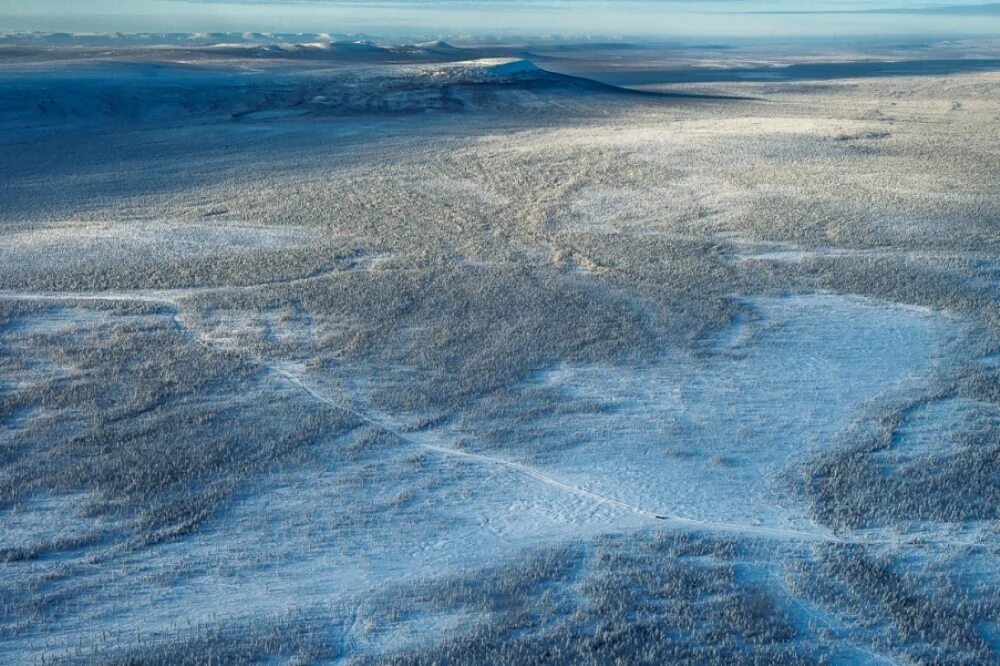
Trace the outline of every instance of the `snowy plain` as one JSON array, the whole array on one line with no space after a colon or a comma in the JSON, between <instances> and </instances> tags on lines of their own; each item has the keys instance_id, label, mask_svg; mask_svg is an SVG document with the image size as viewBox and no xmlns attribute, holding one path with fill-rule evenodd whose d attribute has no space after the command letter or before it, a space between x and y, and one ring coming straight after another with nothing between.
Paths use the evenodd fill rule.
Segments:
<instances>
[{"instance_id":1,"label":"snowy plain","mask_svg":"<svg viewBox=\"0 0 1000 666\"><path fill-rule=\"evenodd\" d=\"M15 663L665 663L987 663L998 659L1000 473L996 203L998 76L984 59L942 70L913 53L906 67L843 66L832 85L830 57L790 64L788 81L749 81L736 54L708 79L674 63L639 92L576 76L609 56L599 46L531 54L526 47L387 46L332 39L105 46L20 39L0 43L10 53L0 70L0 126L9 149L0 154L0 604L0 658Z\"/></svg>"}]
</instances>

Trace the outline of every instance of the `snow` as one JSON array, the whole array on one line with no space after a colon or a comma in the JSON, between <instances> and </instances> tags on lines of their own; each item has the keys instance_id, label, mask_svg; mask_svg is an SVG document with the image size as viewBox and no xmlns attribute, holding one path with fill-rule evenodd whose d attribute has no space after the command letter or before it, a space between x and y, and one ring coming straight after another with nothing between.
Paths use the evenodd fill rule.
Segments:
<instances>
[{"instance_id":1,"label":"snow","mask_svg":"<svg viewBox=\"0 0 1000 666\"><path fill-rule=\"evenodd\" d=\"M530 406L556 405L551 416L521 425L500 419L478 423L471 418L451 434L493 431L488 452L503 451L574 485L654 513L701 521L811 530L802 507L789 507L772 494L770 482L793 458L835 443L837 434L870 401L890 391L904 391L929 380L955 340L955 324L943 315L858 298L820 294L757 300L751 304L758 319L740 323L716 341L710 354L697 358L670 356L649 367L562 366L543 373L522 388Z\"/></svg>"},{"instance_id":2,"label":"snow","mask_svg":"<svg viewBox=\"0 0 1000 666\"><path fill-rule=\"evenodd\" d=\"M885 407L922 394L971 355L961 322L943 313L848 295L810 293L809 262L848 264L888 257L927 268L976 258L944 246L859 242L851 236L759 241L744 226L753 198L811 193L771 171L739 181L703 167L738 143L784 158L783 145L801 145L806 160L836 135L868 128L868 121L771 115L756 106L732 116L683 108L648 121L527 126L502 113L461 130L497 132L470 143L449 139L455 120L382 119L384 111L522 109L572 101L569 82L516 58L439 65L398 65L285 79L277 98L243 106L244 89L227 77L216 95L211 74L171 83L172 65L161 74L169 95L152 104L227 121L224 125L163 129L150 138L189 147L215 134L225 158L196 165L188 180L171 157L113 161L120 169L152 175L111 181L91 164L66 177L43 164L12 180L12 219L0 240L0 275L10 284L0 298L25 301L3 331L3 343L19 353L4 389L39 380L54 383L76 371L36 352L111 323L168 324L181 338L214 351L236 351L261 372L245 388L246 401L349 413L365 423L362 431L319 437L299 459L249 482L194 531L166 542L130 548L134 526L95 519L78 510L96 498L83 494L34 494L0 513L0 546L64 543L36 560L4 563L13 596L38 587L64 605L36 622L26 619L0 652L24 660L62 653L97 634L183 636L176 624L269 618L320 607L356 653L382 653L456 635L484 617L440 609L366 618L358 609L375 594L401 595L421 581L452 580L542 547L643 531L711 533L806 552L812 543L865 541L880 550L900 535L950 548L996 540L986 525L911 525L837 535L814 523L784 476L818 451L845 445ZM752 295L788 287L789 293L743 300L743 317L692 351L672 347L653 360L533 365L535 372L444 415L377 412L393 387L412 390L425 370L406 356L410 332L433 328L434 322L413 319L398 328L399 358L342 353L370 323L354 310L298 297L321 297L325 281L393 285L389 271L428 276L442 267L487 267L504 277L510 262L525 262L525 270L587 287L594 298L620 277L588 252L567 249L602 242L594 234L635 246L637 266L657 270L640 252L642 242L693 241L692 253L718 241L694 266L717 264L731 276L779 276L727 287ZM246 275L252 286L172 288L158 281L106 282L107 291L73 293L61 282L30 289L26 268L44 273L176 261L186 281L186 261L247 263L276 251L316 248L346 255L335 266L280 277ZM963 435L996 428L1000 415L973 399L951 397L907 410L892 446L870 457L887 474L962 449ZM78 417L43 406L11 410L0 423L0 443L19 445L43 419ZM69 90L64 97L97 120L113 112ZM86 302L162 304L134 317ZM354 216L339 199L373 205L371 221ZM996 285L996 264L986 262L976 274L979 286ZM278 50L311 49L330 42L282 39ZM122 87L121 101L139 100L146 87ZM248 91L280 82L269 74L246 83ZM359 196L370 175L380 181L367 198ZM51 122L74 124L55 105ZM131 76L144 82L149 70L138 64ZM54 144L38 144L43 163ZM545 358L580 358L562 351ZM437 203L458 205L441 215Z\"/></svg>"},{"instance_id":3,"label":"snow","mask_svg":"<svg viewBox=\"0 0 1000 666\"><path fill-rule=\"evenodd\" d=\"M552 415L513 425L472 413L448 427L401 435L398 425L364 409L364 391L347 400L295 365L276 366L272 387L335 409L356 410L380 431L394 435L374 459L344 460L350 441L326 441L308 468L263 478L236 502L193 535L124 555L119 564L129 575L101 581L104 573L88 570L77 577L106 587L87 613L86 630L168 631L178 615L195 622L221 617L263 617L293 607L350 603L352 598L395 584L442 576L498 561L526 547L647 526L746 533L782 539L824 539L829 537L806 520L803 509L772 493L770 483L792 458L834 443L838 430L858 416L867 401L928 382L960 329L950 318L925 311L852 297L817 294L761 299L751 302L755 316L719 336L709 353L698 357L671 355L649 366L565 365L542 372L521 388L524 409L549 400ZM61 530L84 531L92 527L73 514L69 501L26 506L10 516L8 531L40 523L58 511ZM48 640L71 647L84 627L73 623L46 629ZM15 564L9 575L30 575ZM506 430L499 440L491 430Z\"/></svg>"},{"instance_id":4,"label":"snow","mask_svg":"<svg viewBox=\"0 0 1000 666\"><path fill-rule=\"evenodd\" d=\"M484 68L487 73L499 76L513 76L525 74L536 74L543 71L533 63L527 60L512 60L508 61L499 61L494 63L493 61L482 61Z\"/></svg>"},{"instance_id":5,"label":"snow","mask_svg":"<svg viewBox=\"0 0 1000 666\"><path fill-rule=\"evenodd\" d=\"M112 265L144 259L150 261L173 257L183 258L225 256L257 250L275 250L306 246L317 239L316 231L300 227L247 225L219 218L228 211L221 208L202 213L202 217L211 217L212 222L195 222L186 220L118 221L96 222L67 221L43 225L5 234L0 240L0 274L29 267L34 271L62 269L67 265L67 256L90 265Z\"/></svg>"},{"instance_id":6,"label":"snow","mask_svg":"<svg viewBox=\"0 0 1000 666\"><path fill-rule=\"evenodd\" d=\"M876 452L873 456L884 468L885 473L891 474L898 468L935 457L954 453L959 444L957 437L964 433L985 431L1000 426L1000 411L995 406L964 398L955 397L920 405L909 411L897 432L890 448Z\"/></svg>"},{"instance_id":7,"label":"snow","mask_svg":"<svg viewBox=\"0 0 1000 666\"><path fill-rule=\"evenodd\" d=\"M4 547L16 546L20 548L29 549L40 543L79 539L92 536L94 532L107 529L113 522L100 518L80 516L79 508L87 501L86 495L75 493L59 496L37 495L26 500L0 514L0 543Z\"/></svg>"},{"instance_id":8,"label":"snow","mask_svg":"<svg viewBox=\"0 0 1000 666\"><path fill-rule=\"evenodd\" d=\"M431 50L458 51L459 49L447 42L442 40L436 40L432 41L420 42L412 45L414 48L419 49Z\"/></svg>"}]
</instances>

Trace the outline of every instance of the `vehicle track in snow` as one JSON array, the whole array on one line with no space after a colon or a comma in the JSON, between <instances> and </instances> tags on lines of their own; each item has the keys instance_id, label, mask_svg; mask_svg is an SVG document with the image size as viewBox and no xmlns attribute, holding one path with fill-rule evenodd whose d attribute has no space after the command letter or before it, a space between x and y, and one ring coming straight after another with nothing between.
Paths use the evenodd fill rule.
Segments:
<instances>
[{"instance_id":1,"label":"vehicle track in snow","mask_svg":"<svg viewBox=\"0 0 1000 666\"><path fill-rule=\"evenodd\" d=\"M814 532L798 530L732 523L697 520L649 510L560 480L534 467L510 460L438 445L427 442L415 436L405 434L386 423L330 398L304 383L300 377L286 369L270 366L273 371L310 397L335 409L349 413L400 440L437 454L468 461L477 464L500 467L547 487L588 500L594 503L618 509L664 525L685 529L744 534L750 536L757 536L806 541L840 541L833 533L819 530Z\"/></svg>"},{"instance_id":2,"label":"vehicle track in snow","mask_svg":"<svg viewBox=\"0 0 1000 666\"><path fill-rule=\"evenodd\" d=\"M326 395L305 383L299 375L273 362L257 360L260 365L315 401L353 416L401 441L439 455L466 461L472 464L502 468L545 487L586 500L596 505L610 507L642 518L661 526L696 532L706 532L812 543L896 544L897 540L870 538L853 538L839 535L818 525L810 530L688 518L645 508L561 480L537 468L513 460L460 450L426 441L418 435L405 434L389 424ZM0 299L28 301L75 302L129 302L161 304L174 308L173 321L193 341L208 348L215 345L211 335L200 334L183 321L182 299L201 293L230 289L220 288L84 292L0 292ZM300 279L316 279L312 276Z\"/></svg>"}]
</instances>

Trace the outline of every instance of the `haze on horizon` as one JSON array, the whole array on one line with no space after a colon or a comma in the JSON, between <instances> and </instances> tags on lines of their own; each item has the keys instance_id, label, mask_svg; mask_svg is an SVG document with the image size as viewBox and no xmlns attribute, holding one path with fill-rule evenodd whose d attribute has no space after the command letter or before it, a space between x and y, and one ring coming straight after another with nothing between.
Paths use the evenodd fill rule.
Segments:
<instances>
[{"instance_id":1,"label":"haze on horizon","mask_svg":"<svg viewBox=\"0 0 1000 666\"><path fill-rule=\"evenodd\" d=\"M918 2L911 0L877 0L863 3L833 0L810 3L790 1L728 0L701 2L686 0L627 0L619 3L588 0L399 0L163 0L91 0L84 4L71 0L0 0L0 32L25 31L92 32L185 32L242 31L367 33L386 37L480 35L701 38L705 37L782 38L818 36L840 38L889 36L956 37L1000 34L1000 3L977 3L960 0Z\"/></svg>"}]
</instances>

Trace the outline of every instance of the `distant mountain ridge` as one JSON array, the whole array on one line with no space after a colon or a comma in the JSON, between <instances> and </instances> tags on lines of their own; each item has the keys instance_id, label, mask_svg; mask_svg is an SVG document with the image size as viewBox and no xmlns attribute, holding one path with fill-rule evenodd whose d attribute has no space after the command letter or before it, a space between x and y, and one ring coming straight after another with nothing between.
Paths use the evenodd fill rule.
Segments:
<instances>
[{"instance_id":1,"label":"distant mountain ridge","mask_svg":"<svg viewBox=\"0 0 1000 666\"><path fill-rule=\"evenodd\" d=\"M138 123L163 122L195 117L213 121L271 119L296 115L308 116L490 111L553 108L562 108L567 104L585 105L598 98L650 96L583 78L547 71L524 59L500 58L425 64L368 64L332 69L288 67L255 71L240 63L251 62L255 55L245 54L245 59L221 68L214 60L201 65L184 62L137 62L127 59L102 59L58 65L40 73L34 67L22 72L0 73L0 124L43 125L54 122L98 122ZM351 63L352 48L367 51L376 47L356 42L343 50L333 45L333 53L347 56L333 61ZM264 47L286 53L289 47ZM291 50L324 48L297 46Z\"/></svg>"}]
</instances>

